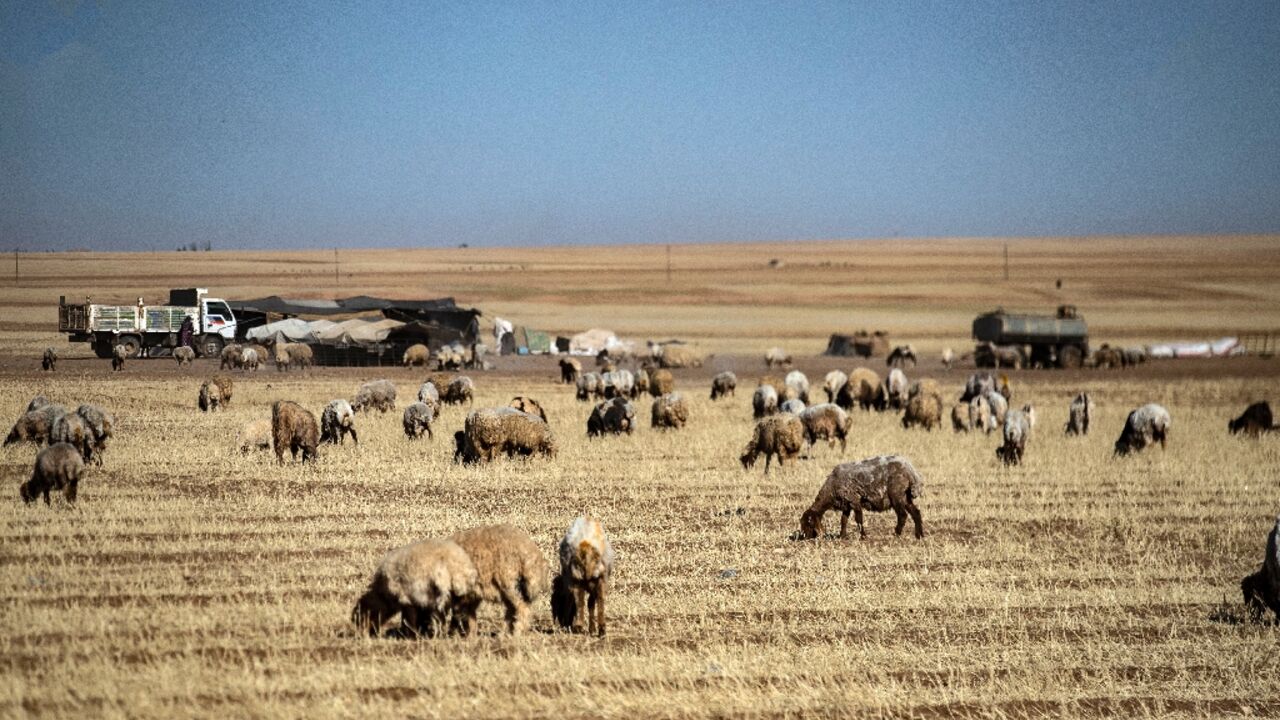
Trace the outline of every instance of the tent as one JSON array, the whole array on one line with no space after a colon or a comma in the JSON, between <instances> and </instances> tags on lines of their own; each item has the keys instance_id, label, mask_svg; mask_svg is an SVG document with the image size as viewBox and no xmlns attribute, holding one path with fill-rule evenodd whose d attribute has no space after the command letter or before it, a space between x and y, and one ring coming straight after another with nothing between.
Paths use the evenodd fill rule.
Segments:
<instances>
[{"instance_id":1,"label":"tent","mask_svg":"<svg viewBox=\"0 0 1280 720\"><path fill-rule=\"evenodd\" d=\"M317 333L335 324L331 321L325 320L308 321L297 318L289 318L252 328L245 334L248 340L260 342L278 335L291 342L314 342Z\"/></svg>"}]
</instances>

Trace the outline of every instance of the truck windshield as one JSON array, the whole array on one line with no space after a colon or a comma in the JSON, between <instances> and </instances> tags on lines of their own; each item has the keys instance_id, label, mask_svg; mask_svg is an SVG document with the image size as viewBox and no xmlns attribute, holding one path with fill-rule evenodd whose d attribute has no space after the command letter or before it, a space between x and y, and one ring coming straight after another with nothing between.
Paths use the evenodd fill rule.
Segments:
<instances>
[{"instance_id":1,"label":"truck windshield","mask_svg":"<svg viewBox=\"0 0 1280 720\"><path fill-rule=\"evenodd\" d=\"M229 308L225 303L218 301L211 301L206 304L206 313L210 315L218 315L222 317L226 320L230 320L233 316Z\"/></svg>"}]
</instances>

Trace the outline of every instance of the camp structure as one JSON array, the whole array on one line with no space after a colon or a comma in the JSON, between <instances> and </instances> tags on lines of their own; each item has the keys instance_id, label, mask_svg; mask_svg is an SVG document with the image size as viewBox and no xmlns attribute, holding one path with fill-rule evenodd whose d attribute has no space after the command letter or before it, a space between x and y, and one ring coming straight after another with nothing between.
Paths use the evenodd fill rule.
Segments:
<instances>
[{"instance_id":1,"label":"camp structure","mask_svg":"<svg viewBox=\"0 0 1280 720\"><path fill-rule=\"evenodd\" d=\"M851 335L832 334L824 354L830 356L877 357L887 355L889 348L888 333L879 330L869 333L863 329Z\"/></svg>"}]
</instances>

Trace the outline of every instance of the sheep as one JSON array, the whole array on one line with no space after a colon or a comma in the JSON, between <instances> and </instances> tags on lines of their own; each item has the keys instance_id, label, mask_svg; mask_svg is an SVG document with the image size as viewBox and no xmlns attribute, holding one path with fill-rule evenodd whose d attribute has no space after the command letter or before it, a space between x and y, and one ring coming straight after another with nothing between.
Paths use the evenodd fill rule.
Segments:
<instances>
[{"instance_id":1,"label":"sheep","mask_svg":"<svg viewBox=\"0 0 1280 720\"><path fill-rule=\"evenodd\" d=\"M855 368L849 373L847 382L839 389L835 402L843 409L850 410L856 405L863 410L878 409L883 409L886 399L880 391L881 383L878 374L867 368Z\"/></svg>"},{"instance_id":2,"label":"sheep","mask_svg":"<svg viewBox=\"0 0 1280 720\"><path fill-rule=\"evenodd\" d=\"M579 374L576 380L576 398L581 401L591 400L589 399L603 397L603 381L598 373L590 372Z\"/></svg>"},{"instance_id":3,"label":"sheep","mask_svg":"<svg viewBox=\"0 0 1280 720\"><path fill-rule=\"evenodd\" d=\"M955 355L953 350L949 347L944 347L941 353L940 359L943 367L947 370L951 370L955 360Z\"/></svg>"},{"instance_id":4,"label":"sheep","mask_svg":"<svg viewBox=\"0 0 1280 720\"><path fill-rule=\"evenodd\" d=\"M243 355L243 350L250 349L257 355L259 366L270 362L272 356L264 346L256 343L251 343L241 347L241 355Z\"/></svg>"},{"instance_id":5,"label":"sheep","mask_svg":"<svg viewBox=\"0 0 1280 720\"><path fill-rule=\"evenodd\" d=\"M966 382L965 388L959 399L962 402L967 402L976 397L985 395L996 390L995 377L989 372L977 372L970 375Z\"/></svg>"},{"instance_id":6,"label":"sheep","mask_svg":"<svg viewBox=\"0 0 1280 720\"><path fill-rule=\"evenodd\" d=\"M112 350L112 358L111 363L113 371L123 371L126 360L128 356L128 348L123 344L116 344Z\"/></svg>"},{"instance_id":7,"label":"sheep","mask_svg":"<svg viewBox=\"0 0 1280 720\"><path fill-rule=\"evenodd\" d=\"M318 458L319 429L314 414L292 401L276 401L272 406L272 433L274 450L279 464L285 463L283 458L286 448L290 453L292 458L296 460L301 452L301 462L313 462Z\"/></svg>"},{"instance_id":8,"label":"sheep","mask_svg":"<svg viewBox=\"0 0 1280 720\"><path fill-rule=\"evenodd\" d=\"M890 409L899 410L905 407L908 397L908 381L906 376L900 368L893 368L881 386L881 394L884 399L884 405Z\"/></svg>"},{"instance_id":9,"label":"sheep","mask_svg":"<svg viewBox=\"0 0 1280 720\"><path fill-rule=\"evenodd\" d=\"M509 406L540 418L545 422L548 420L544 409L535 399L527 396L516 396L510 401Z\"/></svg>"},{"instance_id":10,"label":"sheep","mask_svg":"<svg viewBox=\"0 0 1280 720\"><path fill-rule=\"evenodd\" d=\"M232 399L233 389L233 382L229 377L222 375L217 375L212 378L205 380L201 386L198 399L198 406L201 411L209 412L218 409L226 409Z\"/></svg>"},{"instance_id":11,"label":"sheep","mask_svg":"<svg viewBox=\"0 0 1280 720\"><path fill-rule=\"evenodd\" d=\"M40 451L35 460L32 474L29 480L20 485L20 496L25 503L32 503L42 494L47 505L51 504L50 491L62 490L67 503L75 503L78 485L85 469L84 460L79 449L72 444L64 442L57 442Z\"/></svg>"},{"instance_id":12,"label":"sheep","mask_svg":"<svg viewBox=\"0 0 1280 720\"><path fill-rule=\"evenodd\" d=\"M679 344L668 344L661 346L661 352L657 357L659 364L662 368L698 368L702 366L702 358L694 349L688 346Z\"/></svg>"},{"instance_id":13,"label":"sheep","mask_svg":"<svg viewBox=\"0 0 1280 720\"><path fill-rule=\"evenodd\" d=\"M458 376L451 380L444 388L441 394L441 399L444 404L461 404L465 402L469 405L474 404L474 394L475 386L473 380L467 376Z\"/></svg>"},{"instance_id":14,"label":"sheep","mask_svg":"<svg viewBox=\"0 0 1280 720\"><path fill-rule=\"evenodd\" d=\"M552 459L556 453L556 445L548 424L539 418L511 407L473 409L466 417L461 435L455 434L455 459L465 464L469 464L479 461L492 461L499 451L511 458L517 454L527 456L537 453Z\"/></svg>"},{"instance_id":15,"label":"sheep","mask_svg":"<svg viewBox=\"0 0 1280 720\"><path fill-rule=\"evenodd\" d=\"M1141 346L1135 346L1131 347L1126 347L1119 350L1120 358L1122 367L1133 367L1146 362L1149 356L1146 349Z\"/></svg>"},{"instance_id":16,"label":"sheep","mask_svg":"<svg viewBox=\"0 0 1280 720\"><path fill-rule=\"evenodd\" d=\"M48 347L43 351L41 365L43 371L52 372L56 371L56 366L58 359L57 354L53 347Z\"/></svg>"},{"instance_id":17,"label":"sheep","mask_svg":"<svg viewBox=\"0 0 1280 720\"><path fill-rule=\"evenodd\" d=\"M1230 434L1237 434L1242 432L1250 437L1257 437L1266 432L1270 432L1277 429L1273 422L1273 414L1268 402L1263 401L1250 404L1238 419L1229 421L1228 426Z\"/></svg>"},{"instance_id":18,"label":"sheep","mask_svg":"<svg viewBox=\"0 0 1280 720\"><path fill-rule=\"evenodd\" d=\"M272 429L271 420L260 418L245 424L238 433L236 445L243 455L253 451L270 449L272 444Z\"/></svg>"},{"instance_id":19,"label":"sheep","mask_svg":"<svg viewBox=\"0 0 1280 720\"><path fill-rule=\"evenodd\" d=\"M1005 420L1008 409L1008 403L1002 395L997 392L992 391L982 396L987 403L990 410L990 416L993 430L997 427L1002 427Z\"/></svg>"},{"instance_id":20,"label":"sheep","mask_svg":"<svg viewBox=\"0 0 1280 720\"><path fill-rule=\"evenodd\" d=\"M431 425L435 417L433 409L425 403L419 401L411 404L405 408L402 417L403 430L408 439L419 439L424 432L428 435L429 439L434 439L433 431Z\"/></svg>"},{"instance_id":21,"label":"sheep","mask_svg":"<svg viewBox=\"0 0 1280 720\"><path fill-rule=\"evenodd\" d=\"M611 398L615 396L635 397L635 385L634 376L629 370L621 369L603 373L601 377L603 384L605 398Z\"/></svg>"},{"instance_id":22,"label":"sheep","mask_svg":"<svg viewBox=\"0 0 1280 720\"><path fill-rule=\"evenodd\" d=\"M1071 402L1069 408L1069 418L1064 429L1066 435L1087 435L1094 405L1090 395L1086 392L1081 392Z\"/></svg>"},{"instance_id":23,"label":"sheep","mask_svg":"<svg viewBox=\"0 0 1280 720\"><path fill-rule=\"evenodd\" d=\"M785 376L784 385L791 391L787 394L802 400L807 406L810 402L810 384L806 375L802 372L798 370L792 370Z\"/></svg>"},{"instance_id":24,"label":"sheep","mask_svg":"<svg viewBox=\"0 0 1280 720\"><path fill-rule=\"evenodd\" d=\"M85 462L89 462L93 458L94 438L93 432L82 416L76 413L68 412L58 416L51 425L48 440L49 444L67 443L75 447Z\"/></svg>"},{"instance_id":25,"label":"sheep","mask_svg":"<svg viewBox=\"0 0 1280 720\"><path fill-rule=\"evenodd\" d=\"M840 390L848 381L848 376L843 372L839 370L832 370L825 375L824 379L823 388L827 396L828 402L835 403Z\"/></svg>"},{"instance_id":26,"label":"sheep","mask_svg":"<svg viewBox=\"0 0 1280 720\"><path fill-rule=\"evenodd\" d=\"M1110 369L1123 367L1124 360L1122 352L1118 348L1113 348L1106 344L1104 344L1094 351L1090 364L1094 367L1100 369L1105 368Z\"/></svg>"},{"instance_id":27,"label":"sheep","mask_svg":"<svg viewBox=\"0 0 1280 720\"><path fill-rule=\"evenodd\" d=\"M974 429L974 424L971 419L970 414L970 406L967 404L955 404L952 409L951 416L954 431L958 433L966 433Z\"/></svg>"},{"instance_id":28,"label":"sheep","mask_svg":"<svg viewBox=\"0 0 1280 720\"><path fill-rule=\"evenodd\" d=\"M927 378L916 382L909 391L904 413L901 421L904 429L909 429L917 425L923 426L926 430L930 431L935 427L942 428L942 398L940 389L936 381ZM896 367L893 372L901 372Z\"/></svg>"},{"instance_id":29,"label":"sheep","mask_svg":"<svg viewBox=\"0 0 1280 720\"><path fill-rule=\"evenodd\" d=\"M587 421L587 437L593 437L605 434L631 434L635 425L633 405L624 398L616 397L610 400L602 401L595 406Z\"/></svg>"},{"instance_id":30,"label":"sheep","mask_svg":"<svg viewBox=\"0 0 1280 720\"><path fill-rule=\"evenodd\" d=\"M1007 402L1012 402L1012 392L1007 375L1001 374L1000 379L1000 384L998 392Z\"/></svg>"},{"instance_id":31,"label":"sheep","mask_svg":"<svg viewBox=\"0 0 1280 720\"><path fill-rule=\"evenodd\" d=\"M1256 622L1261 621L1265 608L1271 610L1277 622L1280 622L1280 516L1277 516L1275 523L1268 536L1265 554L1262 565L1258 571L1244 578L1241 583L1242 594L1252 620Z\"/></svg>"},{"instance_id":32,"label":"sheep","mask_svg":"<svg viewBox=\"0 0 1280 720\"><path fill-rule=\"evenodd\" d=\"M310 346L303 343L287 343L277 342L275 347L274 360L278 371L287 371L294 368L305 370L314 364L314 354Z\"/></svg>"},{"instance_id":33,"label":"sheep","mask_svg":"<svg viewBox=\"0 0 1280 720\"><path fill-rule=\"evenodd\" d=\"M402 356L402 366L407 367L415 366L424 367L428 365L430 354L428 346L422 343L418 343L410 346L405 350Z\"/></svg>"},{"instance_id":34,"label":"sheep","mask_svg":"<svg viewBox=\"0 0 1280 720\"><path fill-rule=\"evenodd\" d=\"M219 370L234 369L241 358L242 346L238 344L232 343L223 347L220 353L220 363Z\"/></svg>"},{"instance_id":35,"label":"sheep","mask_svg":"<svg viewBox=\"0 0 1280 720\"><path fill-rule=\"evenodd\" d=\"M470 635L475 630L477 610L481 602L501 602L505 607L506 625L511 635L519 635L530 627L531 604L550 590L550 568L542 552L527 532L505 524L479 527L458 532L449 538L460 546L472 561L477 572L477 594L456 604L453 611L453 627L463 636Z\"/></svg>"},{"instance_id":36,"label":"sheep","mask_svg":"<svg viewBox=\"0 0 1280 720\"><path fill-rule=\"evenodd\" d=\"M656 428L669 428L676 429L683 428L689 418L689 410L688 405L681 393L672 393L653 400L651 410L651 427Z\"/></svg>"},{"instance_id":37,"label":"sheep","mask_svg":"<svg viewBox=\"0 0 1280 720\"><path fill-rule=\"evenodd\" d=\"M191 365L196 357L194 349L187 346L182 346L174 349L172 355L176 363L179 367Z\"/></svg>"},{"instance_id":38,"label":"sheep","mask_svg":"<svg viewBox=\"0 0 1280 720\"><path fill-rule=\"evenodd\" d=\"M92 459L98 465L102 465L102 455L105 451L108 440L113 436L114 424L114 417L100 406L89 404L81 404L75 412L82 418L90 434L90 446L92 458L86 457L86 460Z\"/></svg>"},{"instance_id":39,"label":"sheep","mask_svg":"<svg viewBox=\"0 0 1280 720\"><path fill-rule=\"evenodd\" d=\"M245 348L241 350L241 355L238 366L241 370L257 372L261 360L258 355L256 350L252 348Z\"/></svg>"},{"instance_id":40,"label":"sheep","mask_svg":"<svg viewBox=\"0 0 1280 720\"><path fill-rule=\"evenodd\" d=\"M753 466L758 455L763 454L766 458L765 472L767 475L773 456L777 456L779 465L784 466L786 458L794 460L799 453L805 438L805 427L799 417L789 414L777 414L762 418L756 424L751 438L739 459L745 470Z\"/></svg>"},{"instance_id":41,"label":"sheep","mask_svg":"<svg viewBox=\"0 0 1280 720\"><path fill-rule=\"evenodd\" d=\"M381 379L363 383L349 403L355 412L362 412L368 409L375 409L382 413L395 409L397 392L395 385L390 380Z\"/></svg>"},{"instance_id":42,"label":"sheep","mask_svg":"<svg viewBox=\"0 0 1280 720\"><path fill-rule=\"evenodd\" d=\"M792 357L779 347L772 347L765 352L764 359L765 364L768 368L789 366L792 362Z\"/></svg>"},{"instance_id":43,"label":"sheep","mask_svg":"<svg viewBox=\"0 0 1280 720\"><path fill-rule=\"evenodd\" d=\"M736 396L736 389L737 379L735 374L730 371L723 371L714 376L712 380L710 399L714 401L726 396Z\"/></svg>"},{"instance_id":44,"label":"sheep","mask_svg":"<svg viewBox=\"0 0 1280 720\"><path fill-rule=\"evenodd\" d=\"M17 421L4 441L5 446L20 442L32 442L39 445L49 442L52 427L59 417L66 413L66 408L60 405L46 404L23 414Z\"/></svg>"},{"instance_id":45,"label":"sheep","mask_svg":"<svg viewBox=\"0 0 1280 720\"><path fill-rule=\"evenodd\" d=\"M1003 422L1003 416L998 423L993 414L991 404L986 396L978 395L967 402L968 414L968 426L974 430L981 430L989 434L995 430L997 426Z\"/></svg>"},{"instance_id":46,"label":"sheep","mask_svg":"<svg viewBox=\"0 0 1280 720\"><path fill-rule=\"evenodd\" d=\"M44 395L37 395L29 402L25 412L29 412L43 408L52 404Z\"/></svg>"},{"instance_id":47,"label":"sheep","mask_svg":"<svg viewBox=\"0 0 1280 720\"><path fill-rule=\"evenodd\" d=\"M886 361L886 365L891 368L914 367L917 362L917 356L913 346L909 345L897 346L888 354Z\"/></svg>"},{"instance_id":48,"label":"sheep","mask_svg":"<svg viewBox=\"0 0 1280 720\"><path fill-rule=\"evenodd\" d=\"M358 600L351 614L352 620L358 630L376 638L386 622L399 614L403 631L410 634L433 638L447 631L455 608L468 607L479 602L479 579L477 570L469 555L459 544L449 539L433 539L414 543L393 549L384 556L375 571L366 591Z\"/></svg>"},{"instance_id":49,"label":"sheep","mask_svg":"<svg viewBox=\"0 0 1280 720\"><path fill-rule=\"evenodd\" d=\"M813 445L820 439L826 439L832 446L838 439L843 453L846 449L847 437L851 424L851 418L848 413L833 403L823 403L803 410L799 415L804 427L805 438L809 444L811 455Z\"/></svg>"},{"instance_id":50,"label":"sheep","mask_svg":"<svg viewBox=\"0 0 1280 720\"><path fill-rule=\"evenodd\" d=\"M753 394L752 402L753 410L753 418L759 419L777 412L778 410L778 394L772 386L767 384L762 384L758 386Z\"/></svg>"},{"instance_id":51,"label":"sheep","mask_svg":"<svg viewBox=\"0 0 1280 720\"><path fill-rule=\"evenodd\" d=\"M916 504L923 494L924 480L907 458L897 455L871 457L860 461L838 464L829 475L809 508L802 515L800 522L800 538L815 539L822 534L822 518L829 509L841 511L840 539L847 538L848 517L852 511L861 539L866 538L863 516L863 509L878 512L892 509L898 517L894 535L901 536L908 514L914 522L914 536L920 540L925 534L920 511Z\"/></svg>"},{"instance_id":52,"label":"sheep","mask_svg":"<svg viewBox=\"0 0 1280 720\"><path fill-rule=\"evenodd\" d=\"M641 368L635 373L634 388L632 395L632 399L638 398L642 395L651 393L650 382L648 372Z\"/></svg>"},{"instance_id":53,"label":"sheep","mask_svg":"<svg viewBox=\"0 0 1280 720\"><path fill-rule=\"evenodd\" d=\"M1036 417L1033 405L1026 405L1021 410L1009 410L1003 423L1003 445L996 449L996 455L1007 465L1016 465L1020 464L1031 432L1034 427Z\"/></svg>"},{"instance_id":54,"label":"sheep","mask_svg":"<svg viewBox=\"0 0 1280 720\"><path fill-rule=\"evenodd\" d=\"M562 384L576 384L578 378L582 371L581 363L577 358L560 358L559 363L561 374L561 380Z\"/></svg>"},{"instance_id":55,"label":"sheep","mask_svg":"<svg viewBox=\"0 0 1280 720\"><path fill-rule=\"evenodd\" d=\"M583 614L589 616L586 629L589 634L603 637L606 633L606 626L604 605L615 557L613 549L602 525L598 520L587 516L579 516L569 527L559 544L560 574L558 578L571 595L573 610L569 626L574 633L581 633L584 629Z\"/></svg>"},{"instance_id":56,"label":"sheep","mask_svg":"<svg viewBox=\"0 0 1280 720\"><path fill-rule=\"evenodd\" d=\"M779 412L788 413L799 416L806 408L805 402L797 398L793 398L785 401L779 406Z\"/></svg>"},{"instance_id":57,"label":"sheep","mask_svg":"<svg viewBox=\"0 0 1280 720\"><path fill-rule=\"evenodd\" d=\"M1171 424L1171 419L1167 409L1160 405L1151 403L1132 411L1127 418L1125 426L1115 445L1114 455L1123 456L1143 449L1158 442L1163 450L1166 446L1168 434Z\"/></svg>"},{"instance_id":58,"label":"sheep","mask_svg":"<svg viewBox=\"0 0 1280 720\"><path fill-rule=\"evenodd\" d=\"M417 395L417 400L431 408L433 416L439 414L440 406L441 405L439 392L435 384L432 380L428 379L420 385Z\"/></svg>"},{"instance_id":59,"label":"sheep","mask_svg":"<svg viewBox=\"0 0 1280 720\"><path fill-rule=\"evenodd\" d=\"M648 370L649 378L649 392L654 398L674 392L674 378L672 374L668 369L662 368L652 368Z\"/></svg>"},{"instance_id":60,"label":"sheep","mask_svg":"<svg viewBox=\"0 0 1280 720\"><path fill-rule=\"evenodd\" d=\"M323 411L321 417L321 431L319 443L343 444L346 435L350 435L354 443L358 445L358 437L354 426L355 414L354 409L350 403L343 399L334 399L329 402Z\"/></svg>"}]
</instances>

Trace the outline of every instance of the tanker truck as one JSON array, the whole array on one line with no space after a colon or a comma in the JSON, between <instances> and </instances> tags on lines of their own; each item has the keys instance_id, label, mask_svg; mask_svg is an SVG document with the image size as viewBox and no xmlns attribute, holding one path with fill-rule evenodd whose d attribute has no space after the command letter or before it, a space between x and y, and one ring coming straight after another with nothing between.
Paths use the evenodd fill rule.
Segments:
<instances>
[{"instance_id":1,"label":"tanker truck","mask_svg":"<svg viewBox=\"0 0 1280 720\"><path fill-rule=\"evenodd\" d=\"M206 288L171 289L168 303L163 305L146 305L141 297L132 305L95 304L88 297L83 304L67 303L64 295L59 300L59 331L68 335L68 342L89 342L98 358L111 358L114 345L124 345L128 358L169 356L179 344L179 333L185 319L191 318L193 327L192 345L199 356L218 357L224 345L234 340L237 320L223 299L208 297Z\"/></svg>"},{"instance_id":2,"label":"tanker truck","mask_svg":"<svg viewBox=\"0 0 1280 720\"><path fill-rule=\"evenodd\" d=\"M1001 309L980 315L972 323L972 336L978 343L975 349L975 364L979 367L1042 367L1079 368L1089 353L1087 323L1072 304L1058 307L1056 315L1010 314Z\"/></svg>"}]
</instances>

